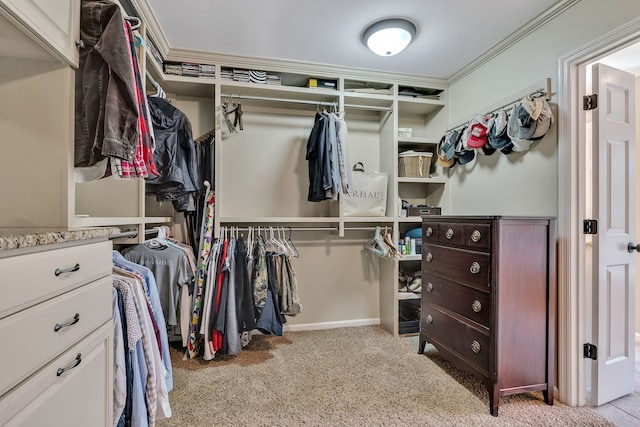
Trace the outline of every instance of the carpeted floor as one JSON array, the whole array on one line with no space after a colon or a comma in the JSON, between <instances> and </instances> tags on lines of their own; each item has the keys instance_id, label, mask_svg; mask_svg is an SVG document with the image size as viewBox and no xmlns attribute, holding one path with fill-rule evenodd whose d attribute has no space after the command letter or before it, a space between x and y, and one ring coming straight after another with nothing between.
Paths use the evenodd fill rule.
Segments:
<instances>
[{"instance_id":1,"label":"carpeted floor","mask_svg":"<svg viewBox=\"0 0 640 427\"><path fill-rule=\"evenodd\" d=\"M488 408L488 396L483 384L470 375L449 365L428 345L424 355L417 354L418 337L397 339L378 326L287 333L282 337L256 335L246 349L237 356L221 356L212 361L183 360L181 351L172 349L174 389L169 395L173 413L172 419L157 422L159 426L462 426L613 426L589 408L574 408L557 403L551 407L544 403L540 392L501 397L498 417L491 417Z\"/></svg>"}]
</instances>

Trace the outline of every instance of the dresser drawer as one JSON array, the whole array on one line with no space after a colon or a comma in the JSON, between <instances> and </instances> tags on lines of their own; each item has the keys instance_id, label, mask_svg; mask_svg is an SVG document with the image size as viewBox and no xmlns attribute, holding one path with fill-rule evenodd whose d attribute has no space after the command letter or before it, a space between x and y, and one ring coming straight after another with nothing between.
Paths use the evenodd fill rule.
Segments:
<instances>
[{"instance_id":1,"label":"dresser drawer","mask_svg":"<svg viewBox=\"0 0 640 427\"><path fill-rule=\"evenodd\" d=\"M425 222L423 225L423 243L436 243L447 246L453 246L472 249L489 249L491 245L491 226L487 224L446 223Z\"/></svg>"},{"instance_id":2,"label":"dresser drawer","mask_svg":"<svg viewBox=\"0 0 640 427\"><path fill-rule=\"evenodd\" d=\"M442 223L438 225L437 238L438 242L445 244L458 245L462 245L464 241L463 225L456 223Z\"/></svg>"},{"instance_id":3,"label":"dresser drawer","mask_svg":"<svg viewBox=\"0 0 640 427\"><path fill-rule=\"evenodd\" d=\"M490 325L490 294L476 289L447 280L437 276L423 273L422 278L422 304L434 304L442 307L446 307L450 310L455 312L488 328Z\"/></svg>"},{"instance_id":4,"label":"dresser drawer","mask_svg":"<svg viewBox=\"0 0 640 427\"><path fill-rule=\"evenodd\" d=\"M464 322L429 304L423 304L421 316L421 333L427 337L447 346L451 352L452 351L459 355L461 358L486 372L489 366L489 337L488 332L472 326L468 323Z\"/></svg>"},{"instance_id":5,"label":"dresser drawer","mask_svg":"<svg viewBox=\"0 0 640 427\"><path fill-rule=\"evenodd\" d=\"M0 425L7 427L55 426L76 427L113 427L111 402L113 377L110 367L112 363L112 335L113 325L108 321L97 330L52 361L24 382L0 399Z\"/></svg>"},{"instance_id":6,"label":"dresser drawer","mask_svg":"<svg viewBox=\"0 0 640 427\"><path fill-rule=\"evenodd\" d=\"M0 259L0 271L2 275L0 282L0 318L4 317L17 311L94 280L109 275L112 267L111 256L112 243L108 241L86 244L71 247ZM75 270L64 273L63 270Z\"/></svg>"},{"instance_id":7,"label":"dresser drawer","mask_svg":"<svg viewBox=\"0 0 640 427\"><path fill-rule=\"evenodd\" d=\"M465 224L463 228L463 245L470 248L483 249L489 249L491 246L491 227L487 224Z\"/></svg>"},{"instance_id":8,"label":"dresser drawer","mask_svg":"<svg viewBox=\"0 0 640 427\"><path fill-rule=\"evenodd\" d=\"M0 364L3 368L0 372L0 395L17 384L29 375L112 317L111 306L112 280L109 276L0 320L0 336L5 347L5 351L0 352Z\"/></svg>"},{"instance_id":9,"label":"dresser drawer","mask_svg":"<svg viewBox=\"0 0 640 427\"><path fill-rule=\"evenodd\" d=\"M490 255L487 253L451 248L435 245L423 245L422 254L423 264L422 262L423 270L426 274L433 273L464 283L481 290L488 290L490 283Z\"/></svg>"}]
</instances>

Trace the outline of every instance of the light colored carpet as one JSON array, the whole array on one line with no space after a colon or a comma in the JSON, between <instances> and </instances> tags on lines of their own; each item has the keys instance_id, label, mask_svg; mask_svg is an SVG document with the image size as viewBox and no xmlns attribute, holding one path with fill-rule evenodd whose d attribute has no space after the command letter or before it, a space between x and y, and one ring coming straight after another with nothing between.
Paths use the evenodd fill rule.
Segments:
<instances>
[{"instance_id":1,"label":"light colored carpet","mask_svg":"<svg viewBox=\"0 0 640 427\"><path fill-rule=\"evenodd\" d=\"M428 345L424 355L417 354L418 337L397 339L378 326L287 333L282 337L256 335L246 350L234 357L223 356L209 362L198 360L183 360L180 352L172 349L174 389L169 395L174 417L158 422L158 426L442 426L613 426L590 408L575 408L556 403L551 407L544 403L540 392L501 397L498 417L491 417L488 408L488 396L483 384L470 375L451 366L439 356L433 348Z\"/></svg>"}]
</instances>

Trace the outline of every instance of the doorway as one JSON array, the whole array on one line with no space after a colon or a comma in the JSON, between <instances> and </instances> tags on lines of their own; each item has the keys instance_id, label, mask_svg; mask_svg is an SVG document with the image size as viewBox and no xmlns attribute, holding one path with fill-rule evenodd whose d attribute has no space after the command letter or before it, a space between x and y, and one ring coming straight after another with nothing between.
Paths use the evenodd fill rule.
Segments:
<instances>
[{"instance_id":1,"label":"doorway","mask_svg":"<svg viewBox=\"0 0 640 427\"><path fill-rule=\"evenodd\" d=\"M558 252L558 392L559 400L571 406L580 406L590 404L587 400L588 381L583 356L583 346L587 342L587 311L588 305L586 283L585 251L586 245L582 223L586 217L586 161L583 134L580 119L582 112L582 96L585 92L585 87L580 85L580 68L640 42L640 19L636 19L596 39L559 58L558 106L561 113L559 120L559 142L558 151L559 173Z\"/></svg>"},{"instance_id":2,"label":"doorway","mask_svg":"<svg viewBox=\"0 0 640 427\"><path fill-rule=\"evenodd\" d=\"M578 80L584 94L598 93L598 109L579 112L582 133L584 168L584 193L582 198L586 218L597 218L600 226L594 235L584 234L584 240L585 342L596 344L598 351L593 360L584 358L586 403L595 407L635 392L635 334L640 328L636 288L640 275L636 266L636 254L627 250L626 244L638 241L638 180L635 173L638 169L637 131L639 96L637 88L640 74L640 42L599 58L595 61L578 67ZM619 106L618 113L628 112L628 119L622 114L615 115L616 96ZM617 129L610 134L606 133L609 122ZM621 91L626 84L629 91Z\"/></svg>"}]
</instances>

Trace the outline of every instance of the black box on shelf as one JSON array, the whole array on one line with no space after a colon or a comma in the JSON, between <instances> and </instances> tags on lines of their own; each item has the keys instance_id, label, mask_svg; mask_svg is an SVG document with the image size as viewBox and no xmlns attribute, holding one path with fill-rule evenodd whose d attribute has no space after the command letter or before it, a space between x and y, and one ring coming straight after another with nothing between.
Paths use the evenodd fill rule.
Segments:
<instances>
[{"instance_id":1,"label":"black box on shelf","mask_svg":"<svg viewBox=\"0 0 640 427\"><path fill-rule=\"evenodd\" d=\"M407 207L407 215L410 216L434 215L441 215L441 207L425 206L420 206L416 207Z\"/></svg>"}]
</instances>

